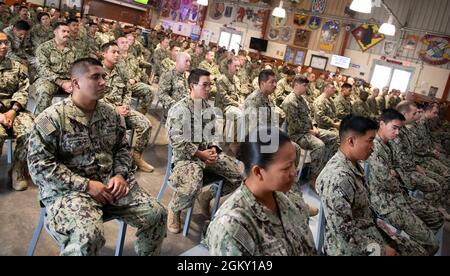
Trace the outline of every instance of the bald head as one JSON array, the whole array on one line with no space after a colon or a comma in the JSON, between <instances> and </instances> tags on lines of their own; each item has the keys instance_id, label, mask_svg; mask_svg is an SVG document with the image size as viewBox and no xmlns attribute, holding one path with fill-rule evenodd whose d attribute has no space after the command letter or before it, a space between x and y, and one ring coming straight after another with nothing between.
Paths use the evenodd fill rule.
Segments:
<instances>
[{"instance_id":1,"label":"bald head","mask_svg":"<svg viewBox=\"0 0 450 276\"><path fill-rule=\"evenodd\" d=\"M176 68L179 73L184 72L190 69L190 62L191 58L190 55L185 52L178 52L176 56Z\"/></svg>"}]
</instances>

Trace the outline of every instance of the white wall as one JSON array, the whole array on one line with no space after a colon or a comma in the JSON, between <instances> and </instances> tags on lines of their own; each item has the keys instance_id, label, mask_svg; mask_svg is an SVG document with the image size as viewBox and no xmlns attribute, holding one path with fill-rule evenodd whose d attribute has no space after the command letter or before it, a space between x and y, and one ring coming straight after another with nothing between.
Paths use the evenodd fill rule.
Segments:
<instances>
[{"instance_id":1,"label":"white wall","mask_svg":"<svg viewBox=\"0 0 450 276\"><path fill-rule=\"evenodd\" d=\"M445 69L433 66L425 65L403 61L403 66L408 67L412 67L416 70L410 84L411 90L416 93L423 93L427 95L430 87L433 86L438 87L438 92L436 97L440 99L442 97L450 72L450 70ZM373 54L365 53L358 51L349 50L347 49L344 55L351 58L351 67L347 70L341 70L341 73L353 76L361 77L369 82L370 74L374 60L381 60L381 56ZM336 67L328 66L333 69L329 71L334 71ZM309 52L306 60L309 62ZM362 72L364 76L359 75ZM313 52L315 51L308 51Z\"/></svg>"}]
</instances>

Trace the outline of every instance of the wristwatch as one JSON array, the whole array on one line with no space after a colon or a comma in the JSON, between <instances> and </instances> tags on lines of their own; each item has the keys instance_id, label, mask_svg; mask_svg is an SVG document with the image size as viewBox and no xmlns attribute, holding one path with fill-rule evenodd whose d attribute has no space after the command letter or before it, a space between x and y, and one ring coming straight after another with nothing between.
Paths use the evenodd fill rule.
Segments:
<instances>
[{"instance_id":1,"label":"wristwatch","mask_svg":"<svg viewBox=\"0 0 450 276\"><path fill-rule=\"evenodd\" d=\"M19 114L20 109L21 109L18 105L14 104L11 109L15 111L17 115L18 114Z\"/></svg>"}]
</instances>

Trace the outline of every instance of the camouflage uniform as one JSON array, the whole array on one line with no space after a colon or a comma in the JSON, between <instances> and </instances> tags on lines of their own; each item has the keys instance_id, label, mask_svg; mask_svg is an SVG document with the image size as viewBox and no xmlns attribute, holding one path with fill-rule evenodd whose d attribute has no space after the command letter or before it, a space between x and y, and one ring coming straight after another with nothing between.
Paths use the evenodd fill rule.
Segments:
<instances>
[{"instance_id":1,"label":"camouflage uniform","mask_svg":"<svg viewBox=\"0 0 450 276\"><path fill-rule=\"evenodd\" d=\"M131 166L131 159L126 138L126 131L120 122L120 117L111 106L101 101L97 103L96 109L90 120L73 102L71 97L54 105L39 115L30 137L28 162L31 175L35 184L39 186L41 200L47 208L46 223L53 237L65 247L60 255L99 255L101 247L105 244L102 216L105 215L120 219L132 226L138 228L135 248L138 255L158 255L165 235L166 210L137 185ZM130 191L128 195L110 204L102 204L93 199L87 192L88 180L94 180L106 184L113 175L122 175L128 184Z\"/></svg>"},{"instance_id":2,"label":"camouflage uniform","mask_svg":"<svg viewBox=\"0 0 450 276\"><path fill-rule=\"evenodd\" d=\"M160 68L162 73L167 72L171 70L175 69L176 65L176 62L171 59L172 58L166 57L161 63Z\"/></svg>"},{"instance_id":3,"label":"camouflage uniform","mask_svg":"<svg viewBox=\"0 0 450 276\"><path fill-rule=\"evenodd\" d=\"M39 114L44 110L51 105L53 96L58 92L59 88L55 83L57 79L64 80L69 80L70 78L69 72L71 64L75 61L75 53L71 47L67 45L63 50L59 50L54 39L53 39L40 45L36 51L37 66L38 72L38 78L35 83L36 91L36 108L35 115Z\"/></svg>"},{"instance_id":4,"label":"camouflage uniform","mask_svg":"<svg viewBox=\"0 0 450 276\"><path fill-rule=\"evenodd\" d=\"M192 206L195 200L200 193L203 185L203 177L204 171L211 172L224 178L222 195L228 194L235 190L240 184L243 179L237 164L236 160L221 152L213 129L208 134L212 136L204 135L203 130L215 126L216 121L214 112L207 102L202 100L193 101L189 95L174 105L169 111L166 126L168 133L170 143L173 149L172 162L173 171L170 178L171 182L176 189L172 196L169 206L170 209L175 212L183 210ZM218 159L216 163L211 164L207 164L194 155L197 150L201 151L213 147L218 148ZM211 199L214 192L211 187ZM196 129L200 129L200 134ZM202 135L198 138L198 134Z\"/></svg>"},{"instance_id":5,"label":"camouflage uniform","mask_svg":"<svg viewBox=\"0 0 450 276\"><path fill-rule=\"evenodd\" d=\"M96 32L96 38L98 42L99 45L101 46L106 43L111 41L115 41L115 38L113 34L109 32L108 33L104 33L99 31L100 32Z\"/></svg>"},{"instance_id":6,"label":"camouflage uniform","mask_svg":"<svg viewBox=\"0 0 450 276\"><path fill-rule=\"evenodd\" d=\"M378 117L380 113L379 110L377 103L376 98L372 96L369 96L366 102L370 113L372 117Z\"/></svg>"},{"instance_id":7,"label":"camouflage uniform","mask_svg":"<svg viewBox=\"0 0 450 276\"><path fill-rule=\"evenodd\" d=\"M101 52L100 51L100 46L102 46L98 44L98 40L94 37L96 36L91 36L88 32L85 37L86 42L85 42L88 48L87 50L88 52L88 56L99 59L98 58L97 53Z\"/></svg>"},{"instance_id":8,"label":"camouflage uniform","mask_svg":"<svg viewBox=\"0 0 450 276\"><path fill-rule=\"evenodd\" d=\"M208 228L205 241L211 255L222 256L289 256L312 255L316 255L313 237L308 224L308 210L292 201L284 194L276 191L274 195L279 211L279 216L256 200L254 196L244 183L225 201Z\"/></svg>"},{"instance_id":9,"label":"camouflage uniform","mask_svg":"<svg viewBox=\"0 0 450 276\"><path fill-rule=\"evenodd\" d=\"M362 169L359 165L355 166L352 162L348 160L340 150L330 159L330 160L322 171L317 179L316 186L321 199L326 221L325 232L325 252L329 255L369 255L371 245L379 246L382 255L384 255L384 238L375 225L371 211L369 207L369 196L364 183L364 174Z\"/></svg>"},{"instance_id":10,"label":"camouflage uniform","mask_svg":"<svg viewBox=\"0 0 450 276\"><path fill-rule=\"evenodd\" d=\"M315 120L317 123L319 128L330 130L334 130L334 126L332 125L336 120L337 116L336 115L336 108L332 100L331 99L327 99L324 94L322 94L315 100L313 105L314 107L315 116Z\"/></svg>"},{"instance_id":11,"label":"camouflage uniform","mask_svg":"<svg viewBox=\"0 0 450 276\"><path fill-rule=\"evenodd\" d=\"M7 27L9 26L9 21L11 20L12 16L11 12L10 12L9 8L7 8L1 12L0 15L0 30L2 30Z\"/></svg>"},{"instance_id":12,"label":"camouflage uniform","mask_svg":"<svg viewBox=\"0 0 450 276\"><path fill-rule=\"evenodd\" d=\"M194 53L194 54L191 55L191 60L190 65L191 63L191 68L194 69L199 68L200 63L202 62L203 58L204 55L198 55Z\"/></svg>"},{"instance_id":13,"label":"camouflage uniform","mask_svg":"<svg viewBox=\"0 0 450 276\"><path fill-rule=\"evenodd\" d=\"M90 51L89 46L85 38L83 38L78 35L76 38L71 37L68 43L69 46L72 47L73 51L75 52L75 60L82 58L89 57L89 55Z\"/></svg>"},{"instance_id":14,"label":"camouflage uniform","mask_svg":"<svg viewBox=\"0 0 450 276\"><path fill-rule=\"evenodd\" d=\"M353 101L352 113L353 115L358 116L366 117L370 118L371 117L371 113L367 104L367 103L360 99L359 99L354 102Z\"/></svg>"},{"instance_id":15,"label":"camouflage uniform","mask_svg":"<svg viewBox=\"0 0 450 276\"><path fill-rule=\"evenodd\" d=\"M177 102L189 95L189 85L188 87L186 72L180 73L175 69L169 71L162 74L159 81L159 100L163 106L167 111Z\"/></svg>"},{"instance_id":16,"label":"camouflage uniform","mask_svg":"<svg viewBox=\"0 0 450 276\"><path fill-rule=\"evenodd\" d=\"M415 157L420 165L426 170L435 173L441 178L437 180L441 185L442 191L442 195L441 200L445 202L449 193L450 181L450 169L445 158L441 157L442 161L436 158L432 152L434 149L433 147L434 145L429 135L429 131L426 125L426 119L422 119L417 121L410 125L405 126L410 130L411 137L410 137L414 151Z\"/></svg>"},{"instance_id":17,"label":"camouflage uniform","mask_svg":"<svg viewBox=\"0 0 450 276\"><path fill-rule=\"evenodd\" d=\"M7 53L7 57L24 64L26 64L32 60L33 54L33 49L29 35L26 35L23 39L18 37L14 35L13 30L13 26L9 26L3 30L7 37L10 43L9 49Z\"/></svg>"},{"instance_id":18,"label":"camouflage uniform","mask_svg":"<svg viewBox=\"0 0 450 276\"><path fill-rule=\"evenodd\" d=\"M395 139L388 142L393 152L393 161L395 170L400 177L401 181L405 188L411 191L419 190L424 193L424 200L434 207L439 207L442 191L440 184L442 180L435 181L441 177L430 171L426 171L425 175L417 171L416 165L419 165L417 158L415 157L413 145L411 139L412 135L406 126L400 130L399 136Z\"/></svg>"},{"instance_id":19,"label":"camouflage uniform","mask_svg":"<svg viewBox=\"0 0 450 276\"><path fill-rule=\"evenodd\" d=\"M367 185L370 197L371 207L384 219L399 230L405 231L412 239L405 239L412 244L417 250L415 255L434 255L438 249L438 243L433 233L421 219L415 214L408 201L417 199L410 198L408 191L401 186L399 180L395 177L391 175L391 169L393 169L392 158L392 152L388 145L383 142L381 138L377 135L374 141L374 150L368 162L369 166L369 175Z\"/></svg>"},{"instance_id":20,"label":"camouflage uniform","mask_svg":"<svg viewBox=\"0 0 450 276\"><path fill-rule=\"evenodd\" d=\"M283 78L277 82L277 85L274 93L272 94L274 97L275 102L277 106L281 106L281 105L286 97L293 91L292 83L288 83L286 78Z\"/></svg>"},{"instance_id":21,"label":"camouflage uniform","mask_svg":"<svg viewBox=\"0 0 450 276\"><path fill-rule=\"evenodd\" d=\"M248 97L252 90L252 84L249 82L251 81L249 77L251 77L248 75L250 75L245 67L242 67L238 70L237 75L241 84L241 98L244 99Z\"/></svg>"},{"instance_id":22,"label":"camouflage uniform","mask_svg":"<svg viewBox=\"0 0 450 276\"><path fill-rule=\"evenodd\" d=\"M386 100L384 96L378 95L380 96L376 97L376 101L379 113L381 113L385 108L386 110Z\"/></svg>"},{"instance_id":23,"label":"camouflage uniform","mask_svg":"<svg viewBox=\"0 0 450 276\"><path fill-rule=\"evenodd\" d=\"M286 98L282 104L282 109L286 112L287 131L291 139L301 147L306 150L310 150L312 173L313 176L317 176L323 168L328 160L332 157L337 150L338 140L338 135L334 132L320 129L319 137L314 136L310 132L316 124L311 117L308 103L302 96L298 96L294 93L290 93Z\"/></svg>"},{"instance_id":24,"label":"camouflage uniform","mask_svg":"<svg viewBox=\"0 0 450 276\"><path fill-rule=\"evenodd\" d=\"M161 48L157 48L154 52L153 55L153 59L154 71L156 75L160 76L165 72L163 71L162 70L161 65L163 60L169 57L169 52L165 49Z\"/></svg>"},{"instance_id":25,"label":"camouflage uniform","mask_svg":"<svg viewBox=\"0 0 450 276\"><path fill-rule=\"evenodd\" d=\"M351 114L352 112L352 104L350 100L350 97L345 98L342 94L339 94L334 100L334 104L336 108L336 117L340 120L341 120L346 116Z\"/></svg>"},{"instance_id":26,"label":"camouflage uniform","mask_svg":"<svg viewBox=\"0 0 450 276\"><path fill-rule=\"evenodd\" d=\"M53 29L50 25L48 29L43 26L44 25L38 24L34 26L33 27L30 32L31 38L33 45L37 47L38 46L47 41L52 39L54 36Z\"/></svg>"},{"instance_id":27,"label":"camouflage uniform","mask_svg":"<svg viewBox=\"0 0 450 276\"><path fill-rule=\"evenodd\" d=\"M126 76L126 80L133 79L137 81L132 85L128 84L128 89L131 90L133 97L138 97L141 101L141 106L143 111L147 111L150 107L153 101L154 96L154 92L151 86L143 82L142 72L139 66L139 62L134 55L129 54L122 57L120 61L117 65L118 69L121 70L122 74Z\"/></svg>"},{"instance_id":28,"label":"camouflage uniform","mask_svg":"<svg viewBox=\"0 0 450 276\"><path fill-rule=\"evenodd\" d=\"M278 116L275 116L276 110L274 102L270 100L270 98L262 94L259 88L249 95L242 105L242 109L244 113L245 119L245 124L244 129L246 132L246 134L250 133L254 128L259 127L267 127L274 126L279 127L279 120Z\"/></svg>"},{"instance_id":29,"label":"camouflage uniform","mask_svg":"<svg viewBox=\"0 0 450 276\"><path fill-rule=\"evenodd\" d=\"M241 103L240 94L240 85L239 78L235 75L231 76L227 73L224 74L219 76L216 82L217 88L217 93L215 99L215 106L220 109L224 112L225 118L217 118L218 122L223 124L222 119L232 119L232 121L228 120L225 121L227 131L233 130L233 136L232 134L227 132L227 139L234 137L234 133L238 133L236 131L237 123L244 114L240 108ZM232 122L235 123L233 129L232 129L230 125Z\"/></svg>"},{"instance_id":30,"label":"camouflage uniform","mask_svg":"<svg viewBox=\"0 0 450 276\"><path fill-rule=\"evenodd\" d=\"M122 75L117 65L111 70L105 67L104 67L106 74L105 81L108 89L104 99L106 102L111 104L115 107L122 106L126 106L130 107L132 95L131 90L129 90L126 84L126 76ZM135 131L135 134L132 148L138 153L142 153L147 145L151 134L152 125L148 119L141 113L131 109L129 109L129 114L125 118L126 127Z\"/></svg>"},{"instance_id":31,"label":"camouflage uniform","mask_svg":"<svg viewBox=\"0 0 450 276\"><path fill-rule=\"evenodd\" d=\"M27 112L25 110L28 100L28 95L29 81L26 72L26 68L21 64L6 57L0 62L0 113L5 113L16 103L21 105L22 109L13 122L12 133L16 140L16 145L13 155L14 167L19 173L17 180L26 180L27 176L27 170L25 161L27 154L27 147L29 132L33 124L33 117ZM0 153L7 136L7 129L0 123Z\"/></svg>"},{"instance_id":32,"label":"camouflage uniform","mask_svg":"<svg viewBox=\"0 0 450 276\"><path fill-rule=\"evenodd\" d=\"M397 102L396 97L388 97L387 100L386 104L386 108L390 108L395 109L395 108L397 104Z\"/></svg>"}]
</instances>

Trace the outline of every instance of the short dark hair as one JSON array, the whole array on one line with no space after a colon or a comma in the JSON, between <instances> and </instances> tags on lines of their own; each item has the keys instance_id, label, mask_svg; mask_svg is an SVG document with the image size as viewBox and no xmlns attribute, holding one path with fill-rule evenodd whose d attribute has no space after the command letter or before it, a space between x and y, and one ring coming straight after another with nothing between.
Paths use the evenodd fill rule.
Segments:
<instances>
[{"instance_id":1,"label":"short dark hair","mask_svg":"<svg viewBox=\"0 0 450 276\"><path fill-rule=\"evenodd\" d=\"M28 22L23 20L21 20L17 21L14 25L14 28L18 30L29 31L31 28Z\"/></svg>"},{"instance_id":2,"label":"short dark hair","mask_svg":"<svg viewBox=\"0 0 450 276\"><path fill-rule=\"evenodd\" d=\"M118 46L116 42L115 41L111 41L106 43L105 43L101 46L101 50L102 52L106 52L110 47L114 46Z\"/></svg>"},{"instance_id":3,"label":"short dark hair","mask_svg":"<svg viewBox=\"0 0 450 276\"><path fill-rule=\"evenodd\" d=\"M67 25L71 24L72 23L79 23L79 21L75 19L71 18L67 20Z\"/></svg>"},{"instance_id":4,"label":"short dark hair","mask_svg":"<svg viewBox=\"0 0 450 276\"><path fill-rule=\"evenodd\" d=\"M341 88L345 88L352 89L353 86L352 85L348 83L344 83Z\"/></svg>"},{"instance_id":5,"label":"short dark hair","mask_svg":"<svg viewBox=\"0 0 450 276\"><path fill-rule=\"evenodd\" d=\"M88 26L98 26L98 24L94 22L92 22L92 21L88 23Z\"/></svg>"},{"instance_id":6,"label":"short dark hair","mask_svg":"<svg viewBox=\"0 0 450 276\"><path fill-rule=\"evenodd\" d=\"M360 116L348 115L342 120L339 131L340 141L344 141L350 133L355 133L362 136L366 134L369 130L378 130L378 123L373 120L369 118Z\"/></svg>"},{"instance_id":7,"label":"short dark hair","mask_svg":"<svg viewBox=\"0 0 450 276\"><path fill-rule=\"evenodd\" d=\"M394 120L396 120L405 121L406 119L400 112L394 109L385 109L380 116L380 121L382 121L387 124L388 123Z\"/></svg>"},{"instance_id":8,"label":"short dark hair","mask_svg":"<svg viewBox=\"0 0 450 276\"><path fill-rule=\"evenodd\" d=\"M296 74L294 70L288 68L285 73L287 76L295 76Z\"/></svg>"},{"instance_id":9,"label":"short dark hair","mask_svg":"<svg viewBox=\"0 0 450 276\"><path fill-rule=\"evenodd\" d=\"M259 73L258 80L258 84L261 85L261 83L267 81L271 76L275 77L276 76L273 70L269 69L264 69Z\"/></svg>"},{"instance_id":10,"label":"short dark hair","mask_svg":"<svg viewBox=\"0 0 450 276\"><path fill-rule=\"evenodd\" d=\"M54 30L58 29L60 26L68 26L67 23L63 22L57 22L54 26Z\"/></svg>"},{"instance_id":11,"label":"short dark hair","mask_svg":"<svg viewBox=\"0 0 450 276\"><path fill-rule=\"evenodd\" d=\"M302 84L309 84L309 80L305 77L303 76L299 76L295 78L294 81L294 85L297 84L301 85Z\"/></svg>"},{"instance_id":12,"label":"short dark hair","mask_svg":"<svg viewBox=\"0 0 450 276\"><path fill-rule=\"evenodd\" d=\"M287 143L292 141L287 134L279 129L275 127L258 127L246 136L245 142L240 143L237 154L237 159L244 163L245 174L248 175L250 174L253 167L258 166L265 169L273 162L276 156L277 151L269 153L263 153L261 149L263 147L271 145L272 139L265 141L267 139L261 139L261 135L268 136L272 138L278 139L278 149ZM250 142L250 138L254 137L256 138L256 142Z\"/></svg>"},{"instance_id":13,"label":"short dark hair","mask_svg":"<svg viewBox=\"0 0 450 276\"><path fill-rule=\"evenodd\" d=\"M89 66L93 66L93 65L102 67L103 66L101 62L98 60L97 59L88 57L89 58L82 58L75 61L71 66L70 71L71 77L73 77L77 74L86 72L88 70Z\"/></svg>"},{"instance_id":14,"label":"short dark hair","mask_svg":"<svg viewBox=\"0 0 450 276\"><path fill-rule=\"evenodd\" d=\"M50 15L46 12L39 12L37 16L38 22L40 22L42 17L47 16L50 18Z\"/></svg>"},{"instance_id":15,"label":"short dark hair","mask_svg":"<svg viewBox=\"0 0 450 276\"><path fill-rule=\"evenodd\" d=\"M436 102L432 102L424 104L424 106L423 110L426 111L432 110L435 106L439 107L439 104Z\"/></svg>"},{"instance_id":16,"label":"short dark hair","mask_svg":"<svg viewBox=\"0 0 450 276\"><path fill-rule=\"evenodd\" d=\"M188 82L189 88L191 84L198 84L200 77L205 76L210 76L210 72L206 71L207 70L200 69L196 68L198 69L193 69L190 73L188 78Z\"/></svg>"},{"instance_id":17,"label":"short dark hair","mask_svg":"<svg viewBox=\"0 0 450 276\"><path fill-rule=\"evenodd\" d=\"M411 101L408 101L404 100L406 101L402 101L396 106L396 110L400 112L401 113L406 113L410 111L413 106L417 106L416 105L415 103Z\"/></svg>"},{"instance_id":18,"label":"short dark hair","mask_svg":"<svg viewBox=\"0 0 450 276\"><path fill-rule=\"evenodd\" d=\"M19 12L23 9L27 9L28 11L28 7L23 5L21 5L18 10Z\"/></svg>"}]
</instances>

